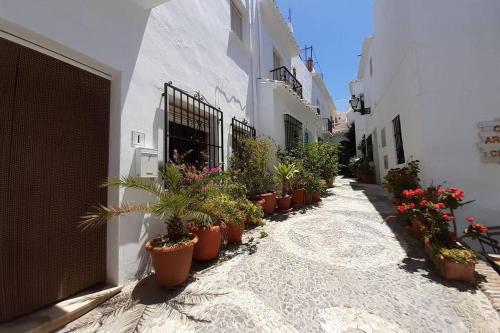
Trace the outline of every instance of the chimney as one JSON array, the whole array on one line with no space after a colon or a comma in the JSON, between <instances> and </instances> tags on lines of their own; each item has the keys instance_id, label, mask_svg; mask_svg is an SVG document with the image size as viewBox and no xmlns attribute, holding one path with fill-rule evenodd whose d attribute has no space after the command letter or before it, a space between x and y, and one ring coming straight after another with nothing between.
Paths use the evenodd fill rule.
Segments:
<instances>
[{"instance_id":1,"label":"chimney","mask_svg":"<svg viewBox=\"0 0 500 333\"><path fill-rule=\"evenodd\" d=\"M314 63L312 58L310 57L307 59L306 66L309 71L309 72L313 72L314 68Z\"/></svg>"}]
</instances>

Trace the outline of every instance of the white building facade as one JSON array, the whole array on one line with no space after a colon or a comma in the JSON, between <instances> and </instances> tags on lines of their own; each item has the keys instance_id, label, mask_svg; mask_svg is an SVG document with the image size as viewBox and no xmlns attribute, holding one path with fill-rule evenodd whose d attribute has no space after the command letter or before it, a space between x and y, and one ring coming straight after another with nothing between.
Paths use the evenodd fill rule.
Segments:
<instances>
[{"instance_id":1,"label":"white building facade","mask_svg":"<svg viewBox=\"0 0 500 333\"><path fill-rule=\"evenodd\" d=\"M389 169L405 165L409 161L418 159L421 163L421 176L423 185L442 184L464 188L467 199L476 201L460 210L457 219L461 227L465 226L464 216L474 216L484 225L498 225L499 207L498 191L500 187L498 145L487 138L495 137L494 126L498 124L500 95L496 92L500 86L499 48L498 37L500 30L500 2L493 0L474 2L465 0L445 1L378 0L375 5L374 22L374 36L364 40L358 76L350 85L351 94L357 97L363 96L365 110L370 113L362 116L363 120L355 120L356 126L365 127L363 135L373 144L373 160L379 183Z\"/></svg>"},{"instance_id":2,"label":"white building facade","mask_svg":"<svg viewBox=\"0 0 500 333\"><path fill-rule=\"evenodd\" d=\"M273 0L181 0L161 1L157 0L61 1L7 0L0 3L0 41L13 48L21 46L63 63L90 74L97 81L104 79L110 89L102 96L109 100L109 128L93 143L107 146L109 154L104 157L97 152L90 152L102 161L105 175L112 178L124 175L138 175L143 171L138 159L145 156L161 164L174 149L184 152L193 151L190 159L198 161L202 155L207 155L211 166L226 166L237 131L270 137L283 148L292 141L317 141L325 135L320 119L335 115L335 106L320 74L308 69L299 56L301 50ZM148 257L143 247L147 240L165 230L149 216L123 216L109 223L105 231L104 250L95 257L104 258L105 266L98 275L115 284L140 276ZM105 196L110 206L147 199L140 192L110 189ZM67 94L75 97L87 84L83 82ZM83 134L75 127L75 136L90 137L91 133ZM89 211L97 202L84 202ZM139 149L148 149L142 156ZM86 211L81 211L75 216L82 216ZM320 102L319 111L314 99ZM43 133L50 140L51 133Z\"/></svg>"}]
</instances>

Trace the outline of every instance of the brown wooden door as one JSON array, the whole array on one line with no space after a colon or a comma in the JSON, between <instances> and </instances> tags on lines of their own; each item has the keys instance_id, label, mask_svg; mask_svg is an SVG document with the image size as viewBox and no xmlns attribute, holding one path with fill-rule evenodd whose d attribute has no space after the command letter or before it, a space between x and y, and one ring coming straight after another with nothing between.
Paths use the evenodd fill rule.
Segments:
<instances>
[{"instance_id":1,"label":"brown wooden door","mask_svg":"<svg viewBox=\"0 0 500 333\"><path fill-rule=\"evenodd\" d=\"M0 321L5 321L55 302L105 280L106 276L106 227L84 232L79 231L77 224L81 216L97 203L106 203L107 190L99 187L108 175L109 109L110 81L51 57L0 38L0 219Z\"/></svg>"}]
</instances>

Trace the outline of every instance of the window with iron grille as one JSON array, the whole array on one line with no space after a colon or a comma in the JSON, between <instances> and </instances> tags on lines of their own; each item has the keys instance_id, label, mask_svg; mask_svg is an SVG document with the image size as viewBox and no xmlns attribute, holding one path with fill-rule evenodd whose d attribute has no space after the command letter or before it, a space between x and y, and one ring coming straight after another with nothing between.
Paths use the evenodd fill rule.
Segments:
<instances>
[{"instance_id":1,"label":"window with iron grille","mask_svg":"<svg viewBox=\"0 0 500 333\"><path fill-rule=\"evenodd\" d=\"M397 164L401 164L405 163L405 156L403 142L402 137L401 126L400 117L399 115L393 119L393 129L394 137L396 152L396 156Z\"/></svg>"},{"instance_id":2,"label":"window with iron grille","mask_svg":"<svg viewBox=\"0 0 500 333\"><path fill-rule=\"evenodd\" d=\"M381 143L382 147L386 147L386 131L384 127L381 131Z\"/></svg>"},{"instance_id":3,"label":"window with iron grille","mask_svg":"<svg viewBox=\"0 0 500 333\"><path fill-rule=\"evenodd\" d=\"M256 129L244 121L240 121L233 117L231 125L232 133L232 145L233 153L235 153L239 150L241 141L245 139L252 138L256 137Z\"/></svg>"},{"instance_id":4,"label":"window with iron grille","mask_svg":"<svg viewBox=\"0 0 500 333\"><path fill-rule=\"evenodd\" d=\"M388 156L386 155L384 155L384 168L385 170L389 169L389 167Z\"/></svg>"},{"instance_id":5,"label":"window with iron grille","mask_svg":"<svg viewBox=\"0 0 500 333\"><path fill-rule=\"evenodd\" d=\"M231 28L234 33L241 39L239 40L243 40L243 20L242 15L240 11L234 3L235 2L231 1Z\"/></svg>"},{"instance_id":6,"label":"window with iron grille","mask_svg":"<svg viewBox=\"0 0 500 333\"><path fill-rule=\"evenodd\" d=\"M181 157L184 162L201 167L206 166L211 168L216 167L223 167L224 162L223 141L223 114L221 110L207 103L203 97L198 94L192 95L174 86L170 82L165 85L165 148L165 156L168 156L169 161L173 159L175 153Z\"/></svg>"},{"instance_id":7,"label":"window with iron grille","mask_svg":"<svg viewBox=\"0 0 500 333\"><path fill-rule=\"evenodd\" d=\"M303 142L303 127L302 122L287 114L284 115L285 135L285 139L286 149L289 150L293 149Z\"/></svg>"}]
</instances>

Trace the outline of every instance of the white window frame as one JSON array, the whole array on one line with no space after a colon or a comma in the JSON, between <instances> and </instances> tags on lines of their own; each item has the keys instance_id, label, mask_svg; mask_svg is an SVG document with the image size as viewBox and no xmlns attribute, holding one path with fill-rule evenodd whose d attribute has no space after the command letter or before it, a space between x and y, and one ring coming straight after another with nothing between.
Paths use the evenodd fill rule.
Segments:
<instances>
[{"instance_id":1,"label":"white window frame","mask_svg":"<svg viewBox=\"0 0 500 333\"><path fill-rule=\"evenodd\" d=\"M231 28L231 29L238 37L242 42L243 40L243 15L241 11L235 3L231 0L230 3Z\"/></svg>"}]
</instances>

